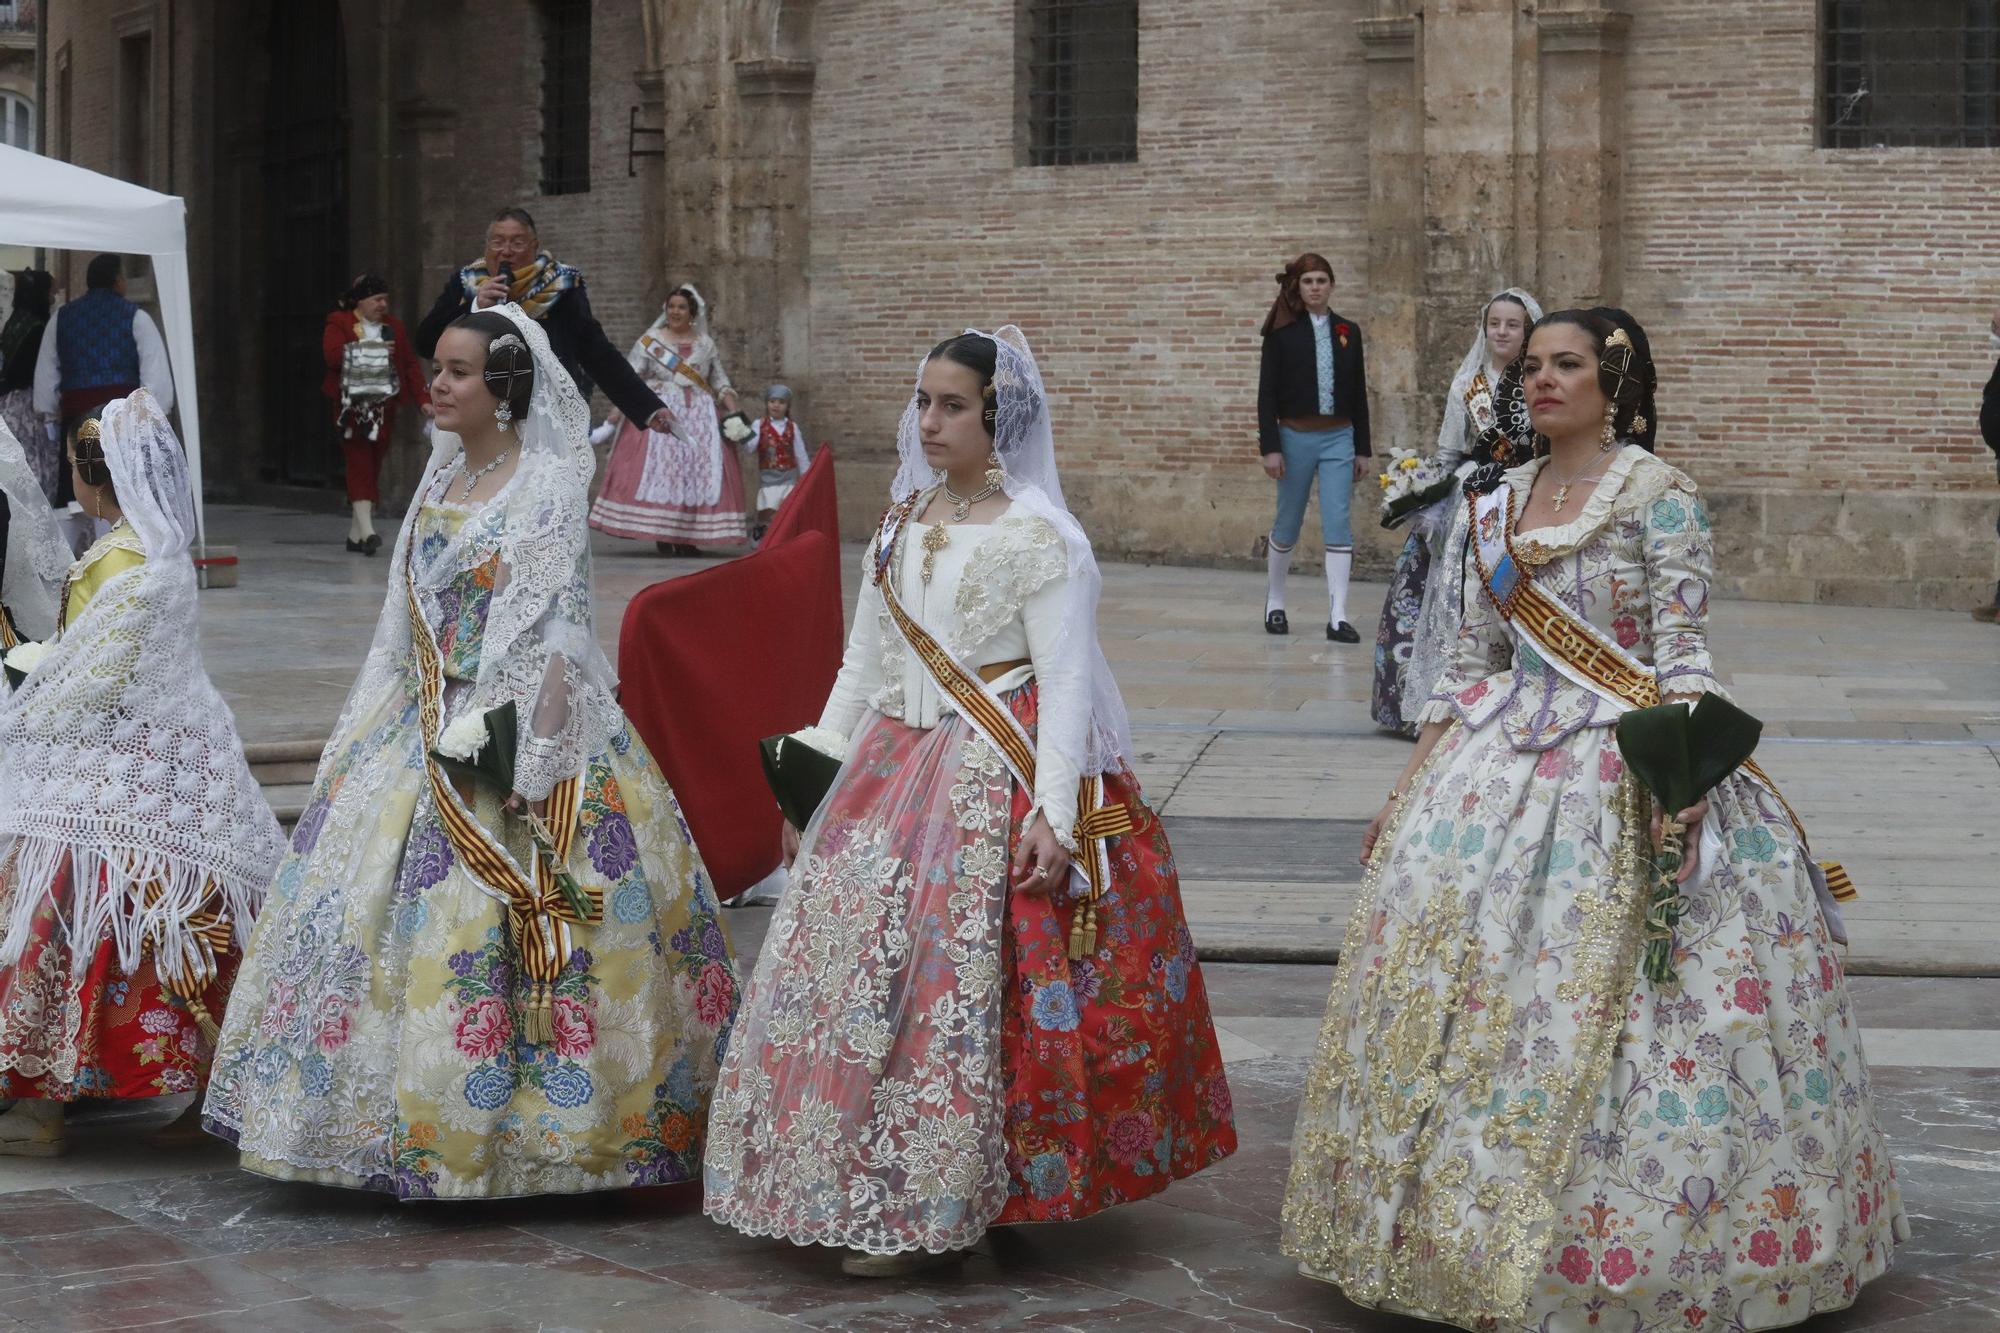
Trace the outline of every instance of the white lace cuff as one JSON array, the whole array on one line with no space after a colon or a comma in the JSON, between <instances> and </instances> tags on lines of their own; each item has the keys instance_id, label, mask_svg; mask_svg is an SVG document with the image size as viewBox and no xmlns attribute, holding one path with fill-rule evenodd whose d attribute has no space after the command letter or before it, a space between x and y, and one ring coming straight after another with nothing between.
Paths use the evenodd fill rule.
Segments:
<instances>
[{"instance_id":1,"label":"white lace cuff","mask_svg":"<svg viewBox=\"0 0 2000 1333\"><path fill-rule=\"evenodd\" d=\"M530 735L521 739L517 753L514 780L514 790L527 801L544 800L557 784L567 775L563 761L563 746L559 737L538 737Z\"/></svg>"}]
</instances>

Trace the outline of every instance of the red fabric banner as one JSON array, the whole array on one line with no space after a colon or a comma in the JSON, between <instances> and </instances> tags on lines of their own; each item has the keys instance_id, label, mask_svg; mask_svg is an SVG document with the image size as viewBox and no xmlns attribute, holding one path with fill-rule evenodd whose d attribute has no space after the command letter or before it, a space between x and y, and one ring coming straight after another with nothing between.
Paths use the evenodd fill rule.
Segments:
<instances>
[{"instance_id":1,"label":"red fabric banner","mask_svg":"<svg viewBox=\"0 0 2000 1333\"><path fill-rule=\"evenodd\" d=\"M844 646L837 507L832 449L821 446L801 482L780 508L757 552L720 566L652 585L631 599L622 622L618 662L624 711L657 760L677 797L719 897L733 897L769 874L780 863L780 815L762 772L758 741L816 723L837 674Z\"/></svg>"}]
</instances>

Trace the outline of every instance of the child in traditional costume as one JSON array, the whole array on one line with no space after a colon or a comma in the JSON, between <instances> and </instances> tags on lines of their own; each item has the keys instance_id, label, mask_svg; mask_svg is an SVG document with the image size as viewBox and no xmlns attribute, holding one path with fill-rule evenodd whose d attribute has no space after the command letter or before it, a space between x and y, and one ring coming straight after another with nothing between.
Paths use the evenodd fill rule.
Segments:
<instances>
[{"instance_id":1,"label":"child in traditional costume","mask_svg":"<svg viewBox=\"0 0 2000 1333\"><path fill-rule=\"evenodd\" d=\"M752 534L755 539L761 540L777 509L792 492L811 460L801 427L791 415L793 393L785 384L772 384L766 392L766 414L753 425L752 445L755 450L760 484L756 499L756 521Z\"/></svg>"},{"instance_id":2,"label":"child in traditional costume","mask_svg":"<svg viewBox=\"0 0 2000 1333\"><path fill-rule=\"evenodd\" d=\"M66 1150L62 1105L78 1098L146 1098L194 1092L203 1079L238 959L284 846L278 823L247 767L232 714L208 679L198 647L195 571L186 551L196 532L194 501L182 448L150 393L142 389L93 413L74 431L70 445L76 495L87 511L114 524L68 572L59 629L0 709L0 1096L21 1099L0 1120L0 1154L54 1156Z\"/></svg>"}]
</instances>

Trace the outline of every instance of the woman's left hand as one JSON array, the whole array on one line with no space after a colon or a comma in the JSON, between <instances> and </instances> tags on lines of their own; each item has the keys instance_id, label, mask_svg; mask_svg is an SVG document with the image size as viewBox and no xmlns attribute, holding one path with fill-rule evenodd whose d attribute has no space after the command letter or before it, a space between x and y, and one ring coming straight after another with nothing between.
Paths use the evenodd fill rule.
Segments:
<instances>
[{"instance_id":1,"label":"woman's left hand","mask_svg":"<svg viewBox=\"0 0 2000 1333\"><path fill-rule=\"evenodd\" d=\"M435 414L435 410L432 403L427 401L420 404L420 409L423 416L428 419L434 418Z\"/></svg>"},{"instance_id":2,"label":"woman's left hand","mask_svg":"<svg viewBox=\"0 0 2000 1333\"><path fill-rule=\"evenodd\" d=\"M1012 887L1018 892L1034 895L1052 893L1067 886L1071 857L1057 840L1045 815L1038 814L1033 824L1021 837L1011 864Z\"/></svg>"},{"instance_id":3,"label":"woman's left hand","mask_svg":"<svg viewBox=\"0 0 2000 1333\"><path fill-rule=\"evenodd\" d=\"M1358 482L1364 479L1369 474L1372 462L1370 456L1357 456L1353 461L1353 480Z\"/></svg>"},{"instance_id":4,"label":"woman's left hand","mask_svg":"<svg viewBox=\"0 0 2000 1333\"><path fill-rule=\"evenodd\" d=\"M1676 883L1685 883L1696 872L1700 848L1699 828L1709 809L1708 799L1704 797L1694 804L1678 813L1675 820L1684 827L1683 850L1683 861L1676 878ZM1663 814L1656 808L1651 820L1651 836L1654 847L1660 846L1664 831Z\"/></svg>"}]
</instances>

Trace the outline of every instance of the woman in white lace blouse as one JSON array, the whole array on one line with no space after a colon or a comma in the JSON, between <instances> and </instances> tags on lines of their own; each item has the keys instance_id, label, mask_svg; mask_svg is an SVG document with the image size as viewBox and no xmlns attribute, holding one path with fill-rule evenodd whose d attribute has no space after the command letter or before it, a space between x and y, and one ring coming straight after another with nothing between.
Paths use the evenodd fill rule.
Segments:
<instances>
[{"instance_id":1,"label":"woman in white lace blouse","mask_svg":"<svg viewBox=\"0 0 2000 1333\"><path fill-rule=\"evenodd\" d=\"M992 1223L1067 1220L1150 1194L1234 1150L1230 1097L1165 835L1130 774L1126 715L1095 636L1100 577L1087 539L1064 505L1040 374L1018 328L968 333L932 349L902 422L896 502L868 548L856 627L815 739L843 753L844 767L802 835L787 833L794 869L733 1031L711 1117L705 1211L741 1231L849 1249L843 1268L858 1277L905 1273L963 1251Z\"/></svg>"}]
</instances>

